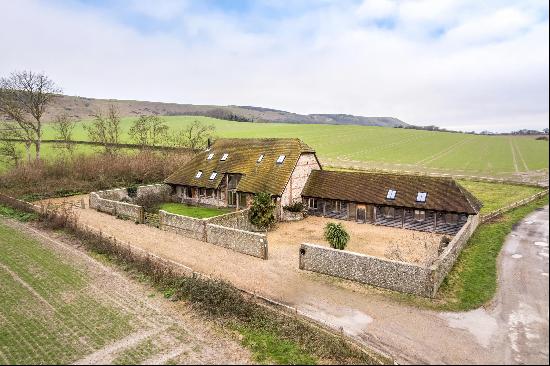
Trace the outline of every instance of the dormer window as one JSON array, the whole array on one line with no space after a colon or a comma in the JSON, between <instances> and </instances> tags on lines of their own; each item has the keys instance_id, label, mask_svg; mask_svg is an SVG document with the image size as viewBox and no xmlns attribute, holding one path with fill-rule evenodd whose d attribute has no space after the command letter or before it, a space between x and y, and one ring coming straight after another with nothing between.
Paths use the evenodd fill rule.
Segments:
<instances>
[{"instance_id":1,"label":"dormer window","mask_svg":"<svg viewBox=\"0 0 550 366\"><path fill-rule=\"evenodd\" d=\"M427 192L418 192L417 195L416 201L421 203L425 203L426 202Z\"/></svg>"},{"instance_id":2,"label":"dormer window","mask_svg":"<svg viewBox=\"0 0 550 366\"><path fill-rule=\"evenodd\" d=\"M394 200L396 196L397 191L395 190L389 189L387 193L387 197L386 198L390 200Z\"/></svg>"},{"instance_id":3,"label":"dormer window","mask_svg":"<svg viewBox=\"0 0 550 366\"><path fill-rule=\"evenodd\" d=\"M209 180L214 180L216 178L217 174L217 172L213 171L215 172L212 172L209 178Z\"/></svg>"},{"instance_id":4,"label":"dormer window","mask_svg":"<svg viewBox=\"0 0 550 366\"><path fill-rule=\"evenodd\" d=\"M282 164L284 161L286 156L284 155L280 155L276 161L277 164Z\"/></svg>"},{"instance_id":5,"label":"dormer window","mask_svg":"<svg viewBox=\"0 0 550 366\"><path fill-rule=\"evenodd\" d=\"M211 153L207 156L207 160L212 160L214 156L214 155L215 154Z\"/></svg>"},{"instance_id":6,"label":"dormer window","mask_svg":"<svg viewBox=\"0 0 550 366\"><path fill-rule=\"evenodd\" d=\"M264 156L264 154L260 154L257 160L257 163L259 163L263 160Z\"/></svg>"},{"instance_id":7,"label":"dormer window","mask_svg":"<svg viewBox=\"0 0 550 366\"><path fill-rule=\"evenodd\" d=\"M228 153L224 153L221 158L220 161L224 161L227 160L228 156Z\"/></svg>"},{"instance_id":8,"label":"dormer window","mask_svg":"<svg viewBox=\"0 0 550 366\"><path fill-rule=\"evenodd\" d=\"M203 172L200 170L196 173L195 178L197 178L197 179L201 177Z\"/></svg>"}]
</instances>

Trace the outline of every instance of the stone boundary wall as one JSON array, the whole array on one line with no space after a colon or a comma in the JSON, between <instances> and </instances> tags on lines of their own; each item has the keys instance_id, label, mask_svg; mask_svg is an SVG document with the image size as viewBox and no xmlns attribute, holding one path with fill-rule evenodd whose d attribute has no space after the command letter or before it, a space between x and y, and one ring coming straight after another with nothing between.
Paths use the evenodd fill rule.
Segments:
<instances>
[{"instance_id":1,"label":"stone boundary wall","mask_svg":"<svg viewBox=\"0 0 550 366\"><path fill-rule=\"evenodd\" d=\"M121 190L122 191L126 189L118 189L116 190L93 192L89 194L89 207L115 216L119 215L127 219L133 220L139 223L144 223L144 212L143 207L111 199L103 198L101 197L119 197L123 198Z\"/></svg>"},{"instance_id":2,"label":"stone boundary wall","mask_svg":"<svg viewBox=\"0 0 550 366\"><path fill-rule=\"evenodd\" d=\"M299 267L301 269L347 279L397 291L424 296L431 296L430 279L431 271L427 268L408 263L390 260L353 252L339 250L314 244L303 243L300 248Z\"/></svg>"},{"instance_id":3,"label":"stone boundary wall","mask_svg":"<svg viewBox=\"0 0 550 366\"><path fill-rule=\"evenodd\" d=\"M38 213L42 213L44 208L35 204L18 199L0 193L0 204L2 204L25 212L34 213L32 212Z\"/></svg>"},{"instance_id":4,"label":"stone boundary wall","mask_svg":"<svg viewBox=\"0 0 550 366\"><path fill-rule=\"evenodd\" d=\"M451 270L459 255L478 226L481 222L480 214L469 217L466 223L455 236L439 256L429 268L431 275L429 279L430 294L427 295L430 297L434 297L444 279Z\"/></svg>"},{"instance_id":5,"label":"stone boundary wall","mask_svg":"<svg viewBox=\"0 0 550 366\"><path fill-rule=\"evenodd\" d=\"M163 210L159 210L159 228L162 230L175 232L181 235L202 241L206 241L206 219L201 219L169 213Z\"/></svg>"},{"instance_id":6,"label":"stone boundary wall","mask_svg":"<svg viewBox=\"0 0 550 366\"><path fill-rule=\"evenodd\" d=\"M162 183L160 184L154 184L142 186L138 186L137 189L137 196L139 196L145 194L155 193L156 194L161 193L165 193L169 196L172 192L172 187L166 184Z\"/></svg>"},{"instance_id":7,"label":"stone boundary wall","mask_svg":"<svg viewBox=\"0 0 550 366\"><path fill-rule=\"evenodd\" d=\"M282 213L280 220L283 221L299 221L304 219L305 217L304 212L292 212L284 209L283 208Z\"/></svg>"},{"instance_id":8,"label":"stone boundary wall","mask_svg":"<svg viewBox=\"0 0 550 366\"><path fill-rule=\"evenodd\" d=\"M268 259L268 247L267 236L264 234L231 228L209 223L206 226L206 234L207 242L216 245L224 247L240 253L246 254L266 260Z\"/></svg>"},{"instance_id":9,"label":"stone boundary wall","mask_svg":"<svg viewBox=\"0 0 550 366\"><path fill-rule=\"evenodd\" d=\"M525 205L531 202L548 194L550 190L546 189L531 196L521 200L515 202L504 207L481 216L481 223L484 223L495 218L520 206Z\"/></svg>"},{"instance_id":10,"label":"stone boundary wall","mask_svg":"<svg viewBox=\"0 0 550 366\"><path fill-rule=\"evenodd\" d=\"M250 209L245 209L238 211L229 213L217 216L207 219L208 223L211 224L222 226L229 228L255 232L260 231L256 226L251 223L248 218L249 213Z\"/></svg>"}]
</instances>

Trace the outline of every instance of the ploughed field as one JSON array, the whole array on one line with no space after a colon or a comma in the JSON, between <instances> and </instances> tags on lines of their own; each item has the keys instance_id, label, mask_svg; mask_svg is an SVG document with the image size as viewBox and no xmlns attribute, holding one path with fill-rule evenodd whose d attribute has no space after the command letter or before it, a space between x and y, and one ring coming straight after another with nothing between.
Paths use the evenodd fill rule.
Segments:
<instances>
[{"instance_id":1,"label":"ploughed field","mask_svg":"<svg viewBox=\"0 0 550 366\"><path fill-rule=\"evenodd\" d=\"M546 176L548 169L548 142L525 136L486 136L377 127L358 126L263 123L234 122L205 117L189 116L165 116L164 118L171 129L180 129L196 120L216 125L216 136L241 138L254 137L299 137L315 149L324 164L342 167L374 168L410 171L425 171L456 174L502 177L529 175ZM84 126L91 121L83 121L75 128L74 139L79 140L88 140ZM135 118L127 117L122 119L123 142L130 142L127 132ZM54 133L50 126L46 125L44 139L54 139ZM85 151L94 150L86 146ZM45 150L53 148L46 145Z\"/></svg>"}]
</instances>

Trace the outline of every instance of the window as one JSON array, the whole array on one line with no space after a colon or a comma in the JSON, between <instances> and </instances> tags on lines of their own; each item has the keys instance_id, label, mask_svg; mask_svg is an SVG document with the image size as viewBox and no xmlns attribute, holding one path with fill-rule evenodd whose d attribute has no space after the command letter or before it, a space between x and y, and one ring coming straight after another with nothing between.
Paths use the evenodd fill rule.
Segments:
<instances>
[{"instance_id":1,"label":"window","mask_svg":"<svg viewBox=\"0 0 550 366\"><path fill-rule=\"evenodd\" d=\"M214 180L216 178L217 174L217 172L213 171L215 172L212 172L209 178L209 180Z\"/></svg>"},{"instance_id":2,"label":"window","mask_svg":"<svg viewBox=\"0 0 550 366\"><path fill-rule=\"evenodd\" d=\"M214 198L215 196L215 190L213 189L207 189L206 192L206 196L210 198Z\"/></svg>"},{"instance_id":3,"label":"window","mask_svg":"<svg viewBox=\"0 0 550 366\"><path fill-rule=\"evenodd\" d=\"M313 198L309 198L308 203L308 208L313 209L317 209L318 207L318 203L317 199Z\"/></svg>"},{"instance_id":4,"label":"window","mask_svg":"<svg viewBox=\"0 0 550 366\"><path fill-rule=\"evenodd\" d=\"M228 205L233 206L237 205L236 204L236 199L237 193L234 191L228 191L228 195L227 200Z\"/></svg>"},{"instance_id":5,"label":"window","mask_svg":"<svg viewBox=\"0 0 550 366\"><path fill-rule=\"evenodd\" d=\"M427 192L418 192L417 195L416 201L419 202L426 202Z\"/></svg>"},{"instance_id":6,"label":"window","mask_svg":"<svg viewBox=\"0 0 550 366\"><path fill-rule=\"evenodd\" d=\"M211 153L207 156L207 160L211 160L214 156L214 155L215 154Z\"/></svg>"},{"instance_id":7,"label":"window","mask_svg":"<svg viewBox=\"0 0 550 366\"><path fill-rule=\"evenodd\" d=\"M395 209L394 207L390 207L386 206L387 207L383 207L383 214L385 218L395 218Z\"/></svg>"},{"instance_id":8,"label":"window","mask_svg":"<svg viewBox=\"0 0 550 366\"><path fill-rule=\"evenodd\" d=\"M264 156L264 154L260 154L257 160L257 163L259 163L263 160Z\"/></svg>"},{"instance_id":9,"label":"window","mask_svg":"<svg viewBox=\"0 0 550 366\"><path fill-rule=\"evenodd\" d=\"M227 160L228 156L228 153L224 153L221 158L220 160L223 161Z\"/></svg>"},{"instance_id":10,"label":"window","mask_svg":"<svg viewBox=\"0 0 550 366\"><path fill-rule=\"evenodd\" d=\"M286 156L284 155L280 155L276 161L277 164L282 164Z\"/></svg>"},{"instance_id":11,"label":"window","mask_svg":"<svg viewBox=\"0 0 550 366\"><path fill-rule=\"evenodd\" d=\"M203 172L200 170L196 173L195 178L197 178L197 179L201 177Z\"/></svg>"},{"instance_id":12,"label":"window","mask_svg":"<svg viewBox=\"0 0 550 366\"><path fill-rule=\"evenodd\" d=\"M392 200L394 200L397 192L395 191L397 190L394 190L390 189L389 191L388 189L387 197L385 198Z\"/></svg>"},{"instance_id":13,"label":"window","mask_svg":"<svg viewBox=\"0 0 550 366\"><path fill-rule=\"evenodd\" d=\"M414 219L417 221L424 221L425 219L425 211L423 210L414 210Z\"/></svg>"},{"instance_id":14,"label":"window","mask_svg":"<svg viewBox=\"0 0 550 366\"><path fill-rule=\"evenodd\" d=\"M448 213L444 216L446 224L451 224L456 225L458 222L458 214Z\"/></svg>"},{"instance_id":15,"label":"window","mask_svg":"<svg viewBox=\"0 0 550 366\"><path fill-rule=\"evenodd\" d=\"M200 197L204 197L206 194L206 189L204 188L200 188L199 191L199 195Z\"/></svg>"}]
</instances>

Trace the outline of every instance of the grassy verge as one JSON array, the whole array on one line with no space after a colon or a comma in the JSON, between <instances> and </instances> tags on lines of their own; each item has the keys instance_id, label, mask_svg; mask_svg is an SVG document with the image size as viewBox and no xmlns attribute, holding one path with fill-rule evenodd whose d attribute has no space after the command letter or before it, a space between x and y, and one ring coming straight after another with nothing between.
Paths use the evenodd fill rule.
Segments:
<instances>
[{"instance_id":1,"label":"grassy verge","mask_svg":"<svg viewBox=\"0 0 550 366\"><path fill-rule=\"evenodd\" d=\"M468 242L451 271L442 284L440 288L436 299L431 300L410 295L400 295L396 296L413 304L438 310L451 311L465 311L475 309L487 303L494 297L497 286L497 259L506 237L517 223L535 210L548 204L548 195L525 206L519 207L490 222L480 225Z\"/></svg>"},{"instance_id":2,"label":"grassy verge","mask_svg":"<svg viewBox=\"0 0 550 366\"><path fill-rule=\"evenodd\" d=\"M159 209L175 214L191 217L198 218L208 218L228 213L233 211L231 209L221 208L213 208L192 206L184 204L178 203L164 203L159 206Z\"/></svg>"}]
</instances>

